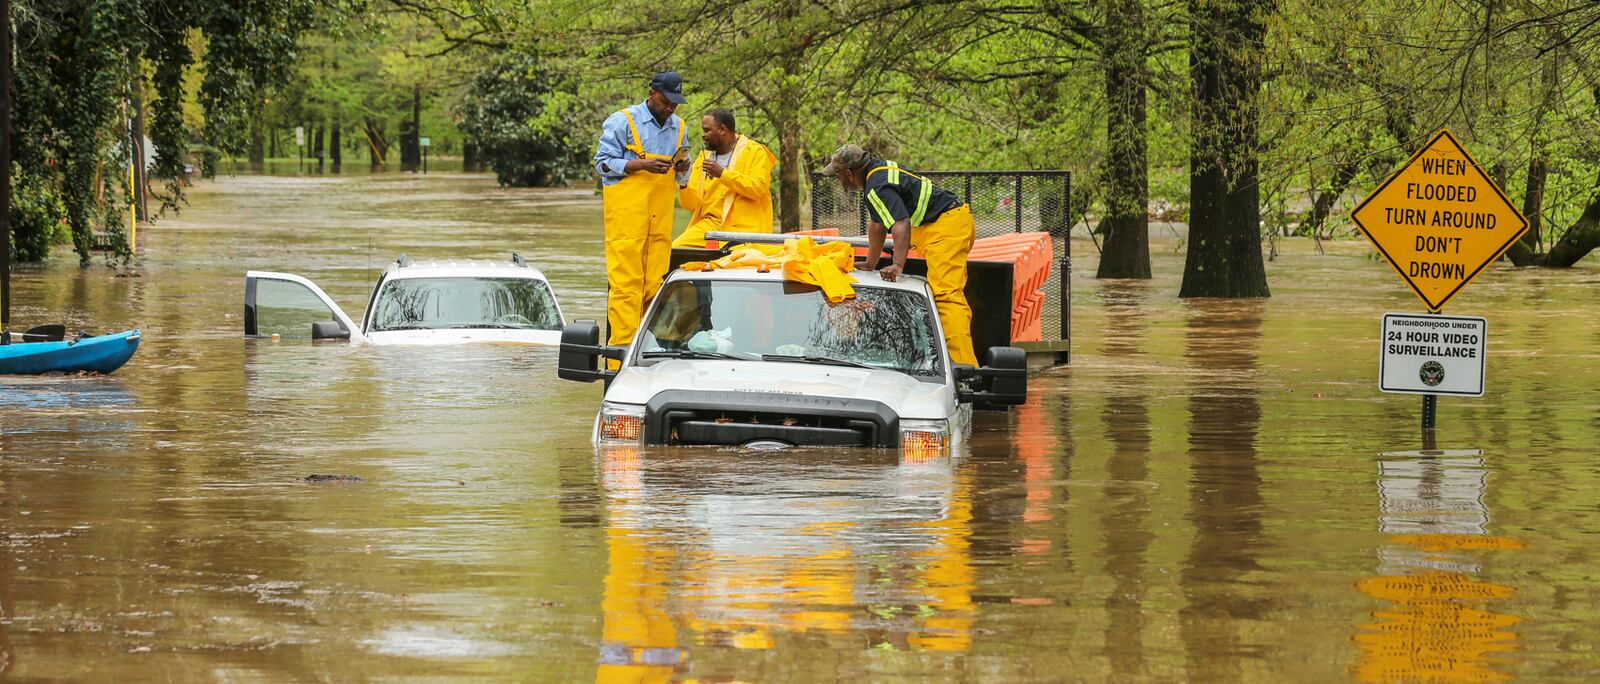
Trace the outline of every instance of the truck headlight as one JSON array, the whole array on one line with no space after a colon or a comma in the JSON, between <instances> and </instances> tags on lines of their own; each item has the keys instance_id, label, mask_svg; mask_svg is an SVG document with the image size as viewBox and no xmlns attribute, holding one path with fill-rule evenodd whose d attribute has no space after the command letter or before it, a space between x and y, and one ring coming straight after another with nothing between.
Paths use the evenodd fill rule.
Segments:
<instances>
[{"instance_id":1,"label":"truck headlight","mask_svg":"<svg viewBox=\"0 0 1600 684\"><path fill-rule=\"evenodd\" d=\"M601 407L598 433L599 441L607 443L638 443L641 439L644 420L644 407L639 405L603 402Z\"/></svg>"},{"instance_id":2,"label":"truck headlight","mask_svg":"<svg viewBox=\"0 0 1600 684\"><path fill-rule=\"evenodd\" d=\"M948 420L900 420L901 451L907 455L916 455L932 456L942 454L950 445L950 436Z\"/></svg>"}]
</instances>

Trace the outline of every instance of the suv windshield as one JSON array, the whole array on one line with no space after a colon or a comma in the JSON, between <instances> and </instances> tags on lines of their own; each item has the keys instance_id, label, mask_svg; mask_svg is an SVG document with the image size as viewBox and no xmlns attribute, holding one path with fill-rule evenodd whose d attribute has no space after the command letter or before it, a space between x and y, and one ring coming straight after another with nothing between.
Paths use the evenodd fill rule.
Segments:
<instances>
[{"instance_id":1,"label":"suv windshield","mask_svg":"<svg viewBox=\"0 0 1600 684\"><path fill-rule=\"evenodd\" d=\"M693 353L757 360L789 360L869 366L923 376L942 376L940 353L926 296L910 291L858 286L855 299L831 305L818 287L790 282L680 280L666 285L657 298L656 308L642 334L638 348L642 359Z\"/></svg>"},{"instance_id":2,"label":"suv windshield","mask_svg":"<svg viewBox=\"0 0 1600 684\"><path fill-rule=\"evenodd\" d=\"M375 303L372 331L461 328L504 328L546 330L559 330L562 323L555 301L546 283L541 280L518 278L421 277L391 280L385 284Z\"/></svg>"}]
</instances>

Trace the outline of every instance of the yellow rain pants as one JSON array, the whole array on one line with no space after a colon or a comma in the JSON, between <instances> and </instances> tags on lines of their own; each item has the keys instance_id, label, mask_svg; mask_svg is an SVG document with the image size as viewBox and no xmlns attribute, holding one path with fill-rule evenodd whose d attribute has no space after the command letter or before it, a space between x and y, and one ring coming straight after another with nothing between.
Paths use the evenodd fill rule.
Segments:
<instances>
[{"instance_id":1,"label":"yellow rain pants","mask_svg":"<svg viewBox=\"0 0 1600 684\"><path fill-rule=\"evenodd\" d=\"M964 293L967 280L968 256L975 240L975 227L970 207L963 205L942 213L934 222L911 228L911 248L921 253L927 262L929 283L933 292L951 362L978 366L971 335L971 310Z\"/></svg>"},{"instance_id":2,"label":"yellow rain pants","mask_svg":"<svg viewBox=\"0 0 1600 684\"><path fill-rule=\"evenodd\" d=\"M674 171L659 174L641 170L625 176L615 184L603 187L603 211L605 227L605 253L609 287L607 305L608 345L629 346L639 325L644 310L663 282L669 266L674 203L678 188ZM670 159L671 156L645 153L631 114L623 110L632 132L633 144L626 148L642 159ZM680 126L678 135L680 148L684 130Z\"/></svg>"},{"instance_id":3,"label":"yellow rain pants","mask_svg":"<svg viewBox=\"0 0 1600 684\"><path fill-rule=\"evenodd\" d=\"M838 303L855 296L853 285L856 281L850 274L854 264L854 248L845 243L828 243L819 245L809 237L786 240L783 245L761 244L742 245L732 250L729 255L710 262L688 262L681 267L688 271L748 268L782 268L786 280L819 286L830 302Z\"/></svg>"}]
</instances>

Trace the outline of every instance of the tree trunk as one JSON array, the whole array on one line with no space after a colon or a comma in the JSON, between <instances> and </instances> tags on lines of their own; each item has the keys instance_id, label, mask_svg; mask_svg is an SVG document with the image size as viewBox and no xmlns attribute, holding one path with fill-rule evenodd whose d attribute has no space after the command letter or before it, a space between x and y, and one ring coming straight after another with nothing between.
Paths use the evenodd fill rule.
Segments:
<instances>
[{"instance_id":1,"label":"tree trunk","mask_svg":"<svg viewBox=\"0 0 1600 684\"><path fill-rule=\"evenodd\" d=\"M250 135L250 141L248 153L248 160L250 167L254 170L259 171L263 169L266 155L266 135L258 119L251 122Z\"/></svg>"},{"instance_id":2,"label":"tree trunk","mask_svg":"<svg viewBox=\"0 0 1600 684\"><path fill-rule=\"evenodd\" d=\"M421 163L421 158L419 141L420 137L420 106L421 94L420 85L413 87L412 118L402 122L401 141L401 171L419 171Z\"/></svg>"},{"instance_id":3,"label":"tree trunk","mask_svg":"<svg viewBox=\"0 0 1600 684\"><path fill-rule=\"evenodd\" d=\"M400 152L400 171L416 171L419 164L413 153L414 148L415 132L413 121L409 119L403 119L400 124L399 140Z\"/></svg>"},{"instance_id":4,"label":"tree trunk","mask_svg":"<svg viewBox=\"0 0 1600 684\"><path fill-rule=\"evenodd\" d=\"M1101 226L1106 236L1096 278L1151 278L1148 236L1148 181L1146 123L1146 64L1142 0L1106 0L1105 79L1108 106L1107 125L1108 158L1106 164L1105 198L1106 214Z\"/></svg>"},{"instance_id":5,"label":"tree trunk","mask_svg":"<svg viewBox=\"0 0 1600 684\"><path fill-rule=\"evenodd\" d=\"M1533 120L1531 128L1533 136L1524 194L1523 213L1529 224L1528 232L1520 240L1531 250L1538 251L1542 242L1542 208L1548 171L1548 161L1545 147L1546 135L1543 124L1545 114L1557 106L1562 93L1559 70L1559 57L1561 51L1551 50L1544 59L1540 81L1543 94ZM1559 35L1553 29L1547 29L1547 40L1552 43L1559 42Z\"/></svg>"},{"instance_id":6,"label":"tree trunk","mask_svg":"<svg viewBox=\"0 0 1600 684\"><path fill-rule=\"evenodd\" d=\"M1541 155L1537 155L1529 160L1522 213L1529 223L1529 231L1523 235L1522 241L1530 248L1537 250L1542 232L1542 210L1547 174L1547 159Z\"/></svg>"},{"instance_id":7,"label":"tree trunk","mask_svg":"<svg viewBox=\"0 0 1600 684\"><path fill-rule=\"evenodd\" d=\"M319 170L323 167L325 152L324 143L325 127L320 124L312 128L312 156L316 158L317 166Z\"/></svg>"},{"instance_id":8,"label":"tree trunk","mask_svg":"<svg viewBox=\"0 0 1600 684\"><path fill-rule=\"evenodd\" d=\"M377 168L386 165L389 142L385 137L383 121L367 118L363 122L363 130L368 144L371 166Z\"/></svg>"},{"instance_id":9,"label":"tree trunk","mask_svg":"<svg viewBox=\"0 0 1600 684\"><path fill-rule=\"evenodd\" d=\"M1342 161L1336 169L1331 184L1317 195L1311 208L1297 230L1297 234L1304 236L1316 236L1326 221L1338 199L1342 196L1359 171L1361 164L1359 159L1354 158Z\"/></svg>"},{"instance_id":10,"label":"tree trunk","mask_svg":"<svg viewBox=\"0 0 1600 684\"><path fill-rule=\"evenodd\" d=\"M1265 48L1265 14L1271 10L1271 3L1246 0L1190 0L1190 13L1194 23L1191 53L1193 93L1190 220L1186 264L1179 297L1269 297L1261 248L1257 145L1258 99Z\"/></svg>"},{"instance_id":11,"label":"tree trunk","mask_svg":"<svg viewBox=\"0 0 1600 684\"><path fill-rule=\"evenodd\" d=\"M474 166L477 162L477 147L473 140L468 139L463 142L462 150L463 166L463 172L470 172L474 170Z\"/></svg>"},{"instance_id":12,"label":"tree trunk","mask_svg":"<svg viewBox=\"0 0 1600 684\"><path fill-rule=\"evenodd\" d=\"M132 103L133 115L131 137L131 162L133 169L132 189L135 219L139 221L148 221L150 217L148 211L148 172L144 162L145 157L146 109L142 96L142 79L135 70L132 89ZM253 127L251 133L258 133L259 127ZM250 151L255 152L256 148L253 144Z\"/></svg>"},{"instance_id":13,"label":"tree trunk","mask_svg":"<svg viewBox=\"0 0 1600 684\"><path fill-rule=\"evenodd\" d=\"M341 124L338 119L333 120L329 143L329 148L331 155L332 170L337 173L342 163L342 151Z\"/></svg>"},{"instance_id":14,"label":"tree trunk","mask_svg":"<svg viewBox=\"0 0 1600 684\"><path fill-rule=\"evenodd\" d=\"M793 109L785 109L786 114L782 120L777 122L779 131L779 208L781 231L785 233L801 230L800 191L801 178L800 147L801 128L798 116L792 113Z\"/></svg>"},{"instance_id":15,"label":"tree trunk","mask_svg":"<svg viewBox=\"0 0 1600 684\"><path fill-rule=\"evenodd\" d=\"M1544 257L1542 265L1552 267L1571 267L1590 252L1600 246L1600 194L1596 194L1577 221L1565 231L1561 239L1552 244L1550 252Z\"/></svg>"},{"instance_id":16,"label":"tree trunk","mask_svg":"<svg viewBox=\"0 0 1600 684\"><path fill-rule=\"evenodd\" d=\"M269 128L268 144L270 148L268 154L269 158L278 158L279 154L278 149L278 130L276 126Z\"/></svg>"}]
</instances>

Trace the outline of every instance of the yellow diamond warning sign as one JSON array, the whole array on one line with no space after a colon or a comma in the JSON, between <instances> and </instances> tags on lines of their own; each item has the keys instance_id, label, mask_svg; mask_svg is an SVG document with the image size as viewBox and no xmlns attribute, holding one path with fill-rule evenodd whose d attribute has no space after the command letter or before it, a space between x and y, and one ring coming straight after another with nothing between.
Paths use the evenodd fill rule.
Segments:
<instances>
[{"instance_id":1,"label":"yellow diamond warning sign","mask_svg":"<svg viewBox=\"0 0 1600 684\"><path fill-rule=\"evenodd\" d=\"M1355 209L1351 218L1432 312L1436 312L1525 233L1529 224L1452 134L1443 129Z\"/></svg>"}]
</instances>

